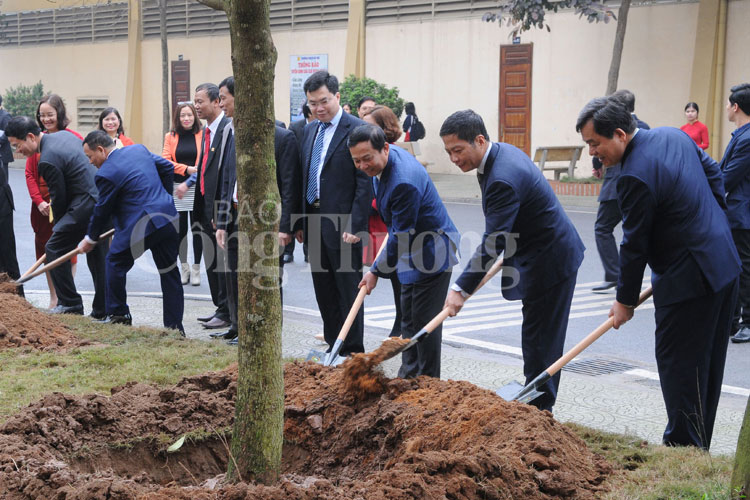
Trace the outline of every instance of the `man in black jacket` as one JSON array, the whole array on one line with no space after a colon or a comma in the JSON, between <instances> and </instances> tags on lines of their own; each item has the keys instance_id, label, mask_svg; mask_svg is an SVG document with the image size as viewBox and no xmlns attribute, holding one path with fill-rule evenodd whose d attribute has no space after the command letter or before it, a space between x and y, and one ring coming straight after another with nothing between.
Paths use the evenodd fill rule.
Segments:
<instances>
[{"instance_id":1,"label":"man in black jacket","mask_svg":"<svg viewBox=\"0 0 750 500\"><path fill-rule=\"evenodd\" d=\"M8 172L8 166L13 160L13 156L10 144L5 134L5 130L11 118L10 114L6 110L2 108L2 96L0 96L0 165L4 170L7 182Z\"/></svg>"}]
</instances>

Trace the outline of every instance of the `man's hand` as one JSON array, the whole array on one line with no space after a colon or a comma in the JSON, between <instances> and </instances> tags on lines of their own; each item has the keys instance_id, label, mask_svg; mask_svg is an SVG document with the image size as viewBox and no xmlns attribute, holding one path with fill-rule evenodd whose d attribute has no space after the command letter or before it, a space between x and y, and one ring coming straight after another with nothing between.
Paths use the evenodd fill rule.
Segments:
<instances>
[{"instance_id":1,"label":"man's hand","mask_svg":"<svg viewBox=\"0 0 750 500\"><path fill-rule=\"evenodd\" d=\"M88 253L95 247L95 244L88 241L84 238L78 245L78 249L79 253L83 254Z\"/></svg>"},{"instance_id":2,"label":"man's hand","mask_svg":"<svg viewBox=\"0 0 750 500\"><path fill-rule=\"evenodd\" d=\"M632 318L634 314L634 308L625 305L615 300L609 313L609 317L614 317L614 328L618 330L620 326L624 324Z\"/></svg>"},{"instance_id":3,"label":"man's hand","mask_svg":"<svg viewBox=\"0 0 750 500\"><path fill-rule=\"evenodd\" d=\"M49 209L50 205L47 201L42 201L37 207L40 213L45 216L49 216Z\"/></svg>"},{"instance_id":4,"label":"man's hand","mask_svg":"<svg viewBox=\"0 0 750 500\"><path fill-rule=\"evenodd\" d=\"M292 240L292 234L288 233L280 232L278 233L279 245L282 246L287 246Z\"/></svg>"},{"instance_id":5,"label":"man's hand","mask_svg":"<svg viewBox=\"0 0 750 500\"><path fill-rule=\"evenodd\" d=\"M343 231L342 238L345 243L354 244L358 243L360 240L360 238L352 234Z\"/></svg>"},{"instance_id":6,"label":"man's hand","mask_svg":"<svg viewBox=\"0 0 750 500\"><path fill-rule=\"evenodd\" d=\"M178 198L179 199L183 199L189 188L185 182L184 182L180 184L175 188L175 194Z\"/></svg>"},{"instance_id":7,"label":"man's hand","mask_svg":"<svg viewBox=\"0 0 750 500\"><path fill-rule=\"evenodd\" d=\"M600 179L602 176L602 169L598 169L594 168L592 170L592 174L595 178Z\"/></svg>"},{"instance_id":8,"label":"man's hand","mask_svg":"<svg viewBox=\"0 0 750 500\"><path fill-rule=\"evenodd\" d=\"M454 290L449 290L448 294L445 301L444 308L449 308L449 316L452 317L456 316L458 312L462 309L466 299L462 295L461 293Z\"/></svg>"},{"instance_id":9,"label":"man's hand","mask_svg":"<svg viewBox=\"0 0 750 500\"><path fill-rule=\"evenodd\" d=\"M193 166L188 166L186 170L186 173L189 175L193 175L191 174L197 173L197 167Z\"/></svg>"},{"instance_id":10,"label":"man's hand","mask_svg":"<svg viewBox=\"0 0 750 500\"><path fill-rule=\"evenodd\" d=\"M295 239L296 239L298 243L303 243L304 233L303 235L303 230L300 229L295 232Z\"/></svg>"},{"instance_id":11,"label":"man's hand","mask_svg":"<svg viewBox=\"0 0 750 500\"><path fill-rule=\"evenodd\" d=\"M222 229L217 229L216 232L215 236L216 238L217 244L220 248L225 249L226 241L226 231Z\"/></svg>"},{"instance_id":12,"label":"man's hand","mask_svg":"<svg viewBox=\"0 0 750 500\"><path fill-rule=\"evenodd\" d=\"M374 273L368 271L360 282L358 288L366 287L367 291L368 296L376 286L378 278Z\"/></svg>"}]
</instances>

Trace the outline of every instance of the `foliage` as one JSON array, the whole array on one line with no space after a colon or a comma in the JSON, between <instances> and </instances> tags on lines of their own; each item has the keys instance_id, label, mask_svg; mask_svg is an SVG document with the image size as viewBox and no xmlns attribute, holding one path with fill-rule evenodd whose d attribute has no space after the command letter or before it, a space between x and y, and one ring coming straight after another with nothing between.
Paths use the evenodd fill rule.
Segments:
<instances>
[{"instance_id":1,"label":"foliage","mask_svg":"<svg viewBox=\"0 0 750 500\"><path fill-rule=\"evenodd\" d=\"M360 99L367 96L374 98L377 104L383 105L388 107L395 113L397 117L400 117L404 108L405 100L399 97L399 91L397 87L390 88L368 77L358 78L353 75L349 75L340 86L341 104L349 103L351 107L353 115L358 116L356 107Z\"/></svg>"},{"instance_id":2,"label":"foliage","mask_svg":"<svg viewBox=\"0 0 750 500\"><path fill-rule=\"evenodd\" d=\"M534 27L551 31L549 25L545 23L545 11L559 12L557 10L572 8L581 18L586 17L589 23L600 22L608 23L611 18L617 19L613 12L605 7L603 0L509 0L498 7L499 11L495 13L487 12L482 19L487 22L499 21L500 26L505 19L508 26L515 25L511 35L515 36Z\"/></svg>"},{"instance_id":3,"label":"foliage","mask_svg":"<svg viewBox=\"0 0 750 500\"><path fill-rule=\"evenodd\" d=\"M16 87L9 88L3 97L3 106L12 116L28 116L33 118L35 116L37 107L40 101L45 94L42 82L40 81L32 86L28 86L21 84Z\"/></svg>"}]
</instances>

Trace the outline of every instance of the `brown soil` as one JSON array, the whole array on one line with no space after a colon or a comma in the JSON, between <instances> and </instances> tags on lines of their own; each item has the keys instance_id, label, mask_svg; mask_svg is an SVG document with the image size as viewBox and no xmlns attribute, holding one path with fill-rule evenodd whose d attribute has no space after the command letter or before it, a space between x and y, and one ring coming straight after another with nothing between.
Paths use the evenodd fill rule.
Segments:
<instances>
[{"instance_id":1,"label":"brown soil","mask_svg":"<svg viewBox=\"0 0 750 500\"><path fill-rule=\"evenodd\" d=\"M23 298L17 295L17 289L8 276L3 273L0 277L0 350L9 348L26 347L42 350L64 350L74 347L88 344L89 342L78 338L56 318L41 311L30 304Z\"/></svg>"},{"instance_id":2,"label":"brown soil","mask_svg":"<svg viewBox=\"0 0 750 500\"><path fill-rule=\"evenodd\" d=\"M285 366L285 418L282 480L271 487L251 483L223 484L228 454L217 432L224 432L233 422L237 368L186 378L167 390L134 382L112 390L112 397L52 394L26 408L0 427L0 499L147 499L151 500L196 499L268 500L273 499L510 499L595 498L612 468L601 458L591 453L580 439L546 413L518 403L507 403L491 392L465 382L445 381L423 377L415 380L384 379L381 394L359 400L344 387L345 370L308 363L292 363ZM208 429L200 440L190 440L175 454L165 454L165 447L185 433Z\"/></svg>"}]
</instances>

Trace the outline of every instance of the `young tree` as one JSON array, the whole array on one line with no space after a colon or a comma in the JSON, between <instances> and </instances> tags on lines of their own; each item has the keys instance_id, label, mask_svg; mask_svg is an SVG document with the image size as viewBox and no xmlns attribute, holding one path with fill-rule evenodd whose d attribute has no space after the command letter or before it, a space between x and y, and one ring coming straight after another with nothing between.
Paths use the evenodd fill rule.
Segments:
<instances>
[{"instance_id":1,"label":"young tree","mask_svg":"<svg viewBox=\"0 0 750 500\"><path fill-rule=\"evenodd\" d=\"M283 376L281 360L281 310L278 283L278 196L275 177L273 84L275 63L277 56L270 32L270 0L197 0L203 4L227 12L230 28L231 56L235 82L235 129L239 202L239 372L234 426L228 475L231 479L253 480L269 483L279 479L283 438Z\"/></svg>"},{"instance_id":2,"label":"young tree","mask_svg":"<svg viewBox=\"0 0 750 500\"><path fill-rule=\"evenodd\" d=\"M581 17L586 17L589 23L596 22L608 23L611 17L617 19L617 25L612 57L608 77L606 95L612 94L617 88L618 79L628 15L631 0L622 0L617 17L604 4L603 0L510 0L500 6L498 13L487 13L483 16L483 20L490 22L507 20L508 26L515 25L512 35L526 31L534 27L551 31L549 25L545 23L545 17L546 11L558 12L561 8L572 8Z\"/></svg>"}]
</instances>

